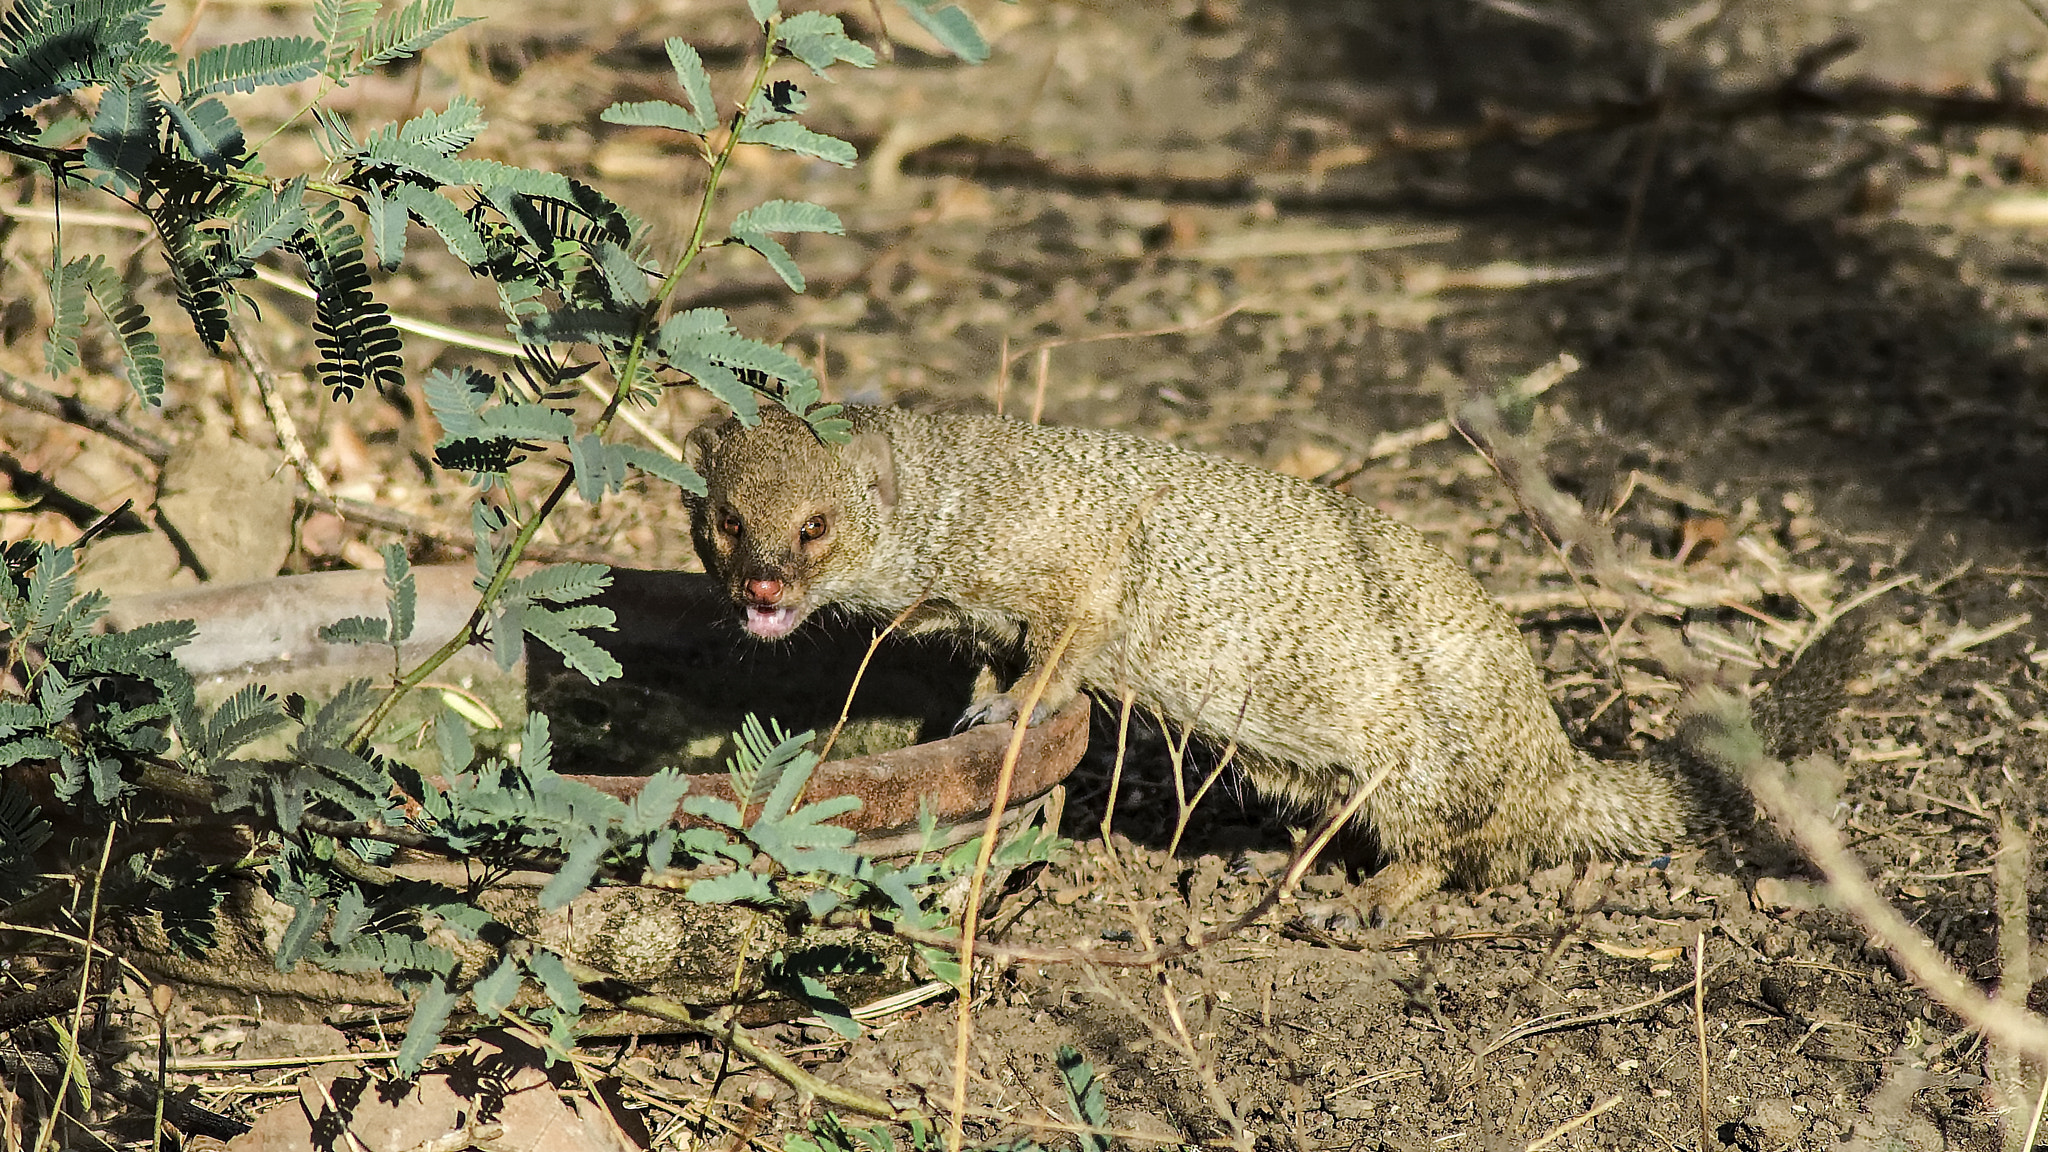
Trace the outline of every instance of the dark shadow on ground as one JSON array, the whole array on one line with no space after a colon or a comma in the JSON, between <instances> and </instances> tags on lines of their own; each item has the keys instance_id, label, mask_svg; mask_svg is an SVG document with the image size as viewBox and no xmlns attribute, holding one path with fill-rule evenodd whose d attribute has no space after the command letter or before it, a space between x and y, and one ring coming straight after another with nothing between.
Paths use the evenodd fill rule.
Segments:
<instances>
[{"instance_id":1,"label":"dark shadow on ground","mask_svg":"<svg viewBox=\"0 0 2048 1152\"><path fill-rule=\"evenodd\" d=\"M2026 332L1995 313L1955 260L1933 252L1928 234L1893 219L1885 193L1887 167L1910 163L1895 131L1817 117L1727 124L1672 121L1555 137L1541 144L1493 143L1372 163L1368 200L1498 226L1518 254L1556 252L1559 259L1628 258L1628 272L1526 291L1523 298L1548 344L1570 349L1588 364L1567 394L1619 436L1657 443L1676 461L1711 461L1710 476L1819 476L1839 506L1826 510L1849 524L1938 525L1957 550L1985 544L2036 549L2048 524L2048 414ZM1709 75L1663 59L1654 30L1683 4L1574 4L1545 24L1480 5L1407 0L1339 4L1302 0L1290 6L1304 57L1302 100L1338 109L1368 134L1397 123L1412 130L1587 108L1662 91L1679 102L1708 89ZM2025 284L2044 278L2041 258L2019 251L1992 271ZM1452 323L1437 354L1455 367L1465 352ZM1860 67L1853 54L1836 67L1850 75Z\"/></svg>"}]
</instances>

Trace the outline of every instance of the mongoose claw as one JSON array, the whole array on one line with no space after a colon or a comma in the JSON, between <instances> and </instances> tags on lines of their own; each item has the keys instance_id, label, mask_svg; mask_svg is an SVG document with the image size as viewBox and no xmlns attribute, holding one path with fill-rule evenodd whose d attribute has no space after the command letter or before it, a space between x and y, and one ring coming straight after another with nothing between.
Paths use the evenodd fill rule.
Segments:
<instances>
[{"instance_id":1,"label":"mongoose claw","mask_svg":"<svg viewBox=\"0 0 2048 1152\"><path fill-rule=\"evenodd\" d=\"M956 722L953 729L955 735L974 727L992 724L1013 724L1018 714L1017 702L1008 694L998 694L971 705ZM1034 707L1027 726L1038 726L1051 717L1052 711L1042 702Z\"/></svg>"}]
</instances>

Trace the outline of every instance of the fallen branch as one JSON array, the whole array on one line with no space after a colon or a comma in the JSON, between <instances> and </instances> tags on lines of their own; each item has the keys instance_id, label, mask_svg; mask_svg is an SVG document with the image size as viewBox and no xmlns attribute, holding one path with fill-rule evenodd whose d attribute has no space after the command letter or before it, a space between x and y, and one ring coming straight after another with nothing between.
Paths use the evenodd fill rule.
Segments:
<instances>
[{"instance_id":1,"label":"fallen branch","mask_svg":"<svg viewBox=\"0 0 2048 1152\"><path fill-rule=\"evenodd\" d=\"M1702 744L1736 770L1779 829L1788 833L1825 877L1836 900L1888 952L1914 984L1993 1043L2029 1060L2048 1064L2048 1020L2011 1004L1992 999L1957 969L1929 938L1914 928L1876 889L1860 861L1848 850L1839 831L1789 786L1783 766L1764 753L1761 740L1746 720L1741 703L1728 694L1709 690L1697 694L1699 714L1714 730L1702 738Z\"/></svg>"}]
</instances>

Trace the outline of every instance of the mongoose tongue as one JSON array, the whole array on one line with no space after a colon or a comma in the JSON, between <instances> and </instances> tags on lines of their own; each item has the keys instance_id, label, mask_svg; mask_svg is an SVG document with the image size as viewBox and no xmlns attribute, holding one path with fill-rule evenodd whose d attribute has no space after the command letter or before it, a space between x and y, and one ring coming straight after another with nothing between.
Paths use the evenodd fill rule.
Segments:
<instances>
[{"instance_id":1,"label":"mongoose tongue","mask_svg":"<svg viewBox=\"0 0 2048 1152\"><path fill-rule=\"evenodd\" d=\"M751 633L763 639L779 639L790 633L798 622L798 612L794 607L782 606L768 607L749 605L744 608L745 627Z\"/></svg>"}]
</instances>

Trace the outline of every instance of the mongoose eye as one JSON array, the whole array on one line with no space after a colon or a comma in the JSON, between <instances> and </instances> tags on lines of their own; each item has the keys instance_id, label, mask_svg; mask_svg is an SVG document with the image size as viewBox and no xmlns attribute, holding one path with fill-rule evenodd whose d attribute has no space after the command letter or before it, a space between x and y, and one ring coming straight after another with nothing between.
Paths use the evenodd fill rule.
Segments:
<instances>
[{"instance_id":1,"label":"mongoose eye","mask_svg":"<svg viewBox=\"0 0 2048 1152\"><path fill-rule=\"evenodd\" d=\"M743 523L737 513L727 511L721 519L719 526L721 531L728 536L737 537L741 535L743 530Z\"/></svg>"},{"instance_id":2,"label":"mongoose eye","mask_svg":"<svg viewBox=\"0 0 2048 1152\"><path fill-rule=\"evenodd\" d=\"M806 542L815 541L825 533L827 525L825 517L821 515L814 515L805 522L800 530L800 539Z\"/></svg>"}]
</instances>

